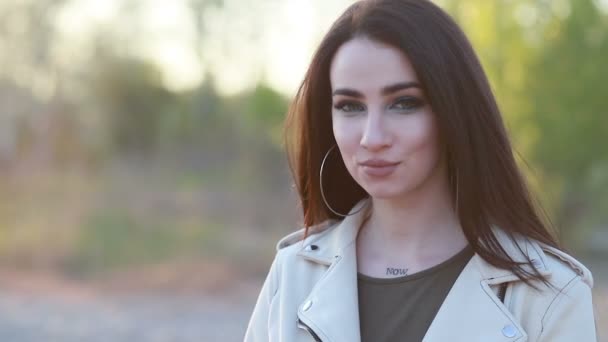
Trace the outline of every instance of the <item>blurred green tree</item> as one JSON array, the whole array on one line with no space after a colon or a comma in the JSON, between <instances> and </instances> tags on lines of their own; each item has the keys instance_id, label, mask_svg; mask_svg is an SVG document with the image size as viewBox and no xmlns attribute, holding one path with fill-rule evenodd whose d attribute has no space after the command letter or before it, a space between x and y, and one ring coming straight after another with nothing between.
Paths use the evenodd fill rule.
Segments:
<instances>
[{"instance_id":1,"label":"blurred green tree","mask_svg":"<svg viewBox=\"0 0 608 342\"><path fill-rule=\"evenodd\" d=\"M265 84L258 84L253 91L249 94L246 106L246 120L253 129L258 132L265 132L268 138L279 146L281 142L282 124L287 111L288 101L282 94Z\"/></svg>"},{"instance_id":2,"label":"blurred green tree","mask_svg":"<svg viewBox=\"0 0 608 342\"><path fill-rule=\"evenodd\" d=\"M608 132L607 104L605 83L608 78L608 70L604 64L608 51L608 19L591 0L569 1L570 11L566 18L556 18L545 34L546 43L529 69L524 89L527 93L531 104L526 118L538 128L539 135L531 150L531 157L541 165L549 183L559 191L559 199L556 203L555 214L556 222L568 240L578 240L580 231L585 227L591 228L608 223L608 155L605 137Z\"/></svg>"},{"instance_id":3,"label":"blurred green tree","mask_svg":"<svg viewBox=\"0 0 608 342\"><path fill-rule=\"evenodd\" d=\"M164 87L161 74L155 66L145 61L126 57L111 56L98 58L96 70L93 77L92 88L99 104L105 107L110 144L118 153L137 154L147 155L154 152L157 147L161 120L171 112L176 100L174 95Z\"/></svg>"}]
</instances>

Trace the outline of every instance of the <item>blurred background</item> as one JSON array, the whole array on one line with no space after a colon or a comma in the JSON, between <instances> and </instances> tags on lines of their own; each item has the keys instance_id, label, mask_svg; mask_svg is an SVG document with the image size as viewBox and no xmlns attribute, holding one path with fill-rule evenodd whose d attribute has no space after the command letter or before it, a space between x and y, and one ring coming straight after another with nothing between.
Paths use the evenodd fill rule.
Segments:
<instances>
[{"instance_id":1,"label":"blurred background","mask_svg":"<svg viewBox=\"0 0 608 342\"><path fill-rule=\"evenodd\" d=\"M240 341L280 237L299 228L302 221L281 142L282 120L316 46L334 19L353 1L341 0L4 0L0 2L0 216L0 341ZM607 90L608 0L445 0L436 2L451 13L469 35L490 78L522 166L533 189L559 231L564 246L590 267L596 279L595 303L601 337L608 342L608 134Z\"/></svg>"}]
</instances>

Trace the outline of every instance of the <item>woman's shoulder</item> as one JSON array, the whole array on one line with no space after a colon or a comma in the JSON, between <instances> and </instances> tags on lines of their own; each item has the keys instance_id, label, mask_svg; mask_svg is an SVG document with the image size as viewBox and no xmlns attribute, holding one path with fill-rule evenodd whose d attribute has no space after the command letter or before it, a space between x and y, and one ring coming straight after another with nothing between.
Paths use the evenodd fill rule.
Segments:
<instances>
[{"instance_id":1,"label":"woman's shoulder","mask_svg":"<svg viewBox=\"0 0 608 342\"><path fill-rule=\"evenodd\" d=\"M549 281L555 286L560 288L579 277L581 281L591 288L593 287L593 277L591 272L585 265L570 254L561 249L546 244L529 237L518 234L510 234L498 227L494 227L493 231L501 246L513 260L526 263L530 259L532 268L533 267L543 274L549 276Z\"/></svg>"},{"instance_id":2,"label":"woman's shoulder","mask_svg":"<svg viewBox=\"0 0 608 342\"><path fill-rule=\"evenodd\" d=\"M586 284L589 288L593 288L593 276L591 271L580 261L573 256L560 249L538 242L538 244L544 253L547 267L551 272L551 277L550 281L553 283L558 283L555 285L566 285L579 277L582 283Z\"/></svg>"}]
</instances>

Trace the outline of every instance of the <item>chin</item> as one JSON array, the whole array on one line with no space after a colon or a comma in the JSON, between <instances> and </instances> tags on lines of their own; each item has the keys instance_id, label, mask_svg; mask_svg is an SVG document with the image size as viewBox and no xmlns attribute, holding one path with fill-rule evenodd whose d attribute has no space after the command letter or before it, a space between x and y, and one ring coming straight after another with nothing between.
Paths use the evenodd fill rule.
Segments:
<instances>
[{"instance_id":1,"label":"chin","mask_svg":"<svg viewBox=\"0 0 608 342\"><path fill-rule=\"evenodd\" d=\"M395 198L402 197L404 191L402 191L393 186L392 188L382 187L372 187L364 188L369 195L373 198L386 200Z\"/></svg>"},{"instance_id":2,"label":"chin","mask_svg":"<svg viewBox=\"0 0 608 342\"><path fill-rule=\"evenodd\" d=\"M390 200L398 198L400 198L400 196L396 194L387 194L383 193L379 194L373 194L374 193L370 194L370 196L371 198L379 200Z\"/></svg>"}]
</instances>

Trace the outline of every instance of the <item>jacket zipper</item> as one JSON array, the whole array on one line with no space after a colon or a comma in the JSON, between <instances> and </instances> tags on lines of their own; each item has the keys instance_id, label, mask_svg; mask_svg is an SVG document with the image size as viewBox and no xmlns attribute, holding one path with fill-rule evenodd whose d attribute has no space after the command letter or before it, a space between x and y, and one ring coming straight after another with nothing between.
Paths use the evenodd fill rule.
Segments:
<instances>
[{"instance_id":1,"label":"jacket zipper","mask_svg":"<svg viewBox=\"0 0 608 342\"><path fill-rule=\"evenodd\" d=\"M314 338L316 342L322 342L322 341L316 333L307 325L302 321L299 318L297 322L299 326L299 327L304 329Z\"/></svg>"}]
</instances>

